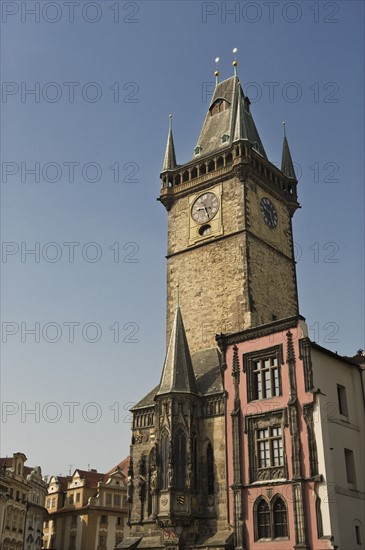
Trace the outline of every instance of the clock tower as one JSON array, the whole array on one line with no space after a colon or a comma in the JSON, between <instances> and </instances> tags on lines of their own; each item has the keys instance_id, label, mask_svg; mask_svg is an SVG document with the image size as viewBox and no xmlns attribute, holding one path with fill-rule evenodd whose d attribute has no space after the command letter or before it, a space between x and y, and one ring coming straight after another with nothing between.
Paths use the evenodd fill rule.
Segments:
<instances>
[{"instance_id":1,"label":"clock tower","mask_svg":"<svg viewBox=\"0 0 365 550\"><path fill-rule=\"evenodd\" d=\"M183 165L177 165L171 125L169 131L161 178L162 182L160 200L168 212L167 289L167 350L159 384L133 407L132 436L128 477L128 520L130 535L119 547L179 550L195 550L199 548L230 550L234 547L234 534L228 513L228 501L231 489L227 484L228 463L226 431L228 412L223 378L227 365L215 338L218 333L233 333L296 315L298 311L291 219L297 207L296 180L287 140L285 135L281 170L268 160L250 111L250 101L244 94L236 74L231 78L217 84L191 161Z\"/></svg>"},{"instance_id":2,"label":"clock tower","mask_svg":"<svg viewBox=\"0 0 365 550\"><path fill-rule=\"evenodd\" d=\"M217 82L192 159L183 165L177 165L171 125L169 131L161 178L162 182L160 200L168 212L167 289L167 342L169 339L174 319L176 285L180 287L180 302L184 317L185 329L191 352L215 347L215 334L239 331L276 320L298 315L298 303L291 219L299 205L297 201L297 183L286 135L284 139L281 170L268 160L250 110L250 99L244 95L238 76L234 76L222 82Z\"/></svg>"}]
</instances>

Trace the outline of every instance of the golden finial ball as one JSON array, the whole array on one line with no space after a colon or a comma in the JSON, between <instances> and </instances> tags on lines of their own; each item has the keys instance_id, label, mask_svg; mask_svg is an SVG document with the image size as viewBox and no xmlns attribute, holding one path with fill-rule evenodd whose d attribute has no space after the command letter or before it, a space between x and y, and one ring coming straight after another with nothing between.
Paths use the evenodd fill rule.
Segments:
<instances>
[{"instance_id":1,"label":"golden finial ball","mask_svg":"<svg viewBox=\"0 0 365 550\"><path fill-rule=\"evenodd\" d=\"M218 70L216 70L214 74L217 78L220 74Z\"/></svg>"},{"instance_id":2,"label":"golden finial ball","mask_svg":"<svg viewBox=\"0 0 365 550\"><path fill-rule=\"evenodd\" d=\"M237 60L234 60L232 64L235 68L236 66L237 68L238 64Z\"/></svg>"}]
</instances>

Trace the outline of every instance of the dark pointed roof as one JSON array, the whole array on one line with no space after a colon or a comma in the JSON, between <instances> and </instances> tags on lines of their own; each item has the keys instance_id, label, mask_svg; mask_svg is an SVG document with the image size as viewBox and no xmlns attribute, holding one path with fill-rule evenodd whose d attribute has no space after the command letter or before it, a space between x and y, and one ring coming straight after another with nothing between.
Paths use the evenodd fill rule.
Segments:
<instances>
[{"instance_id":1,"label":"dark pointed roof","mask_svg":"<svg viewBox=\"0 0 365 550\"><path fill-rule=\"evenodd\" d=\"M250 101L244 94L239 80L237 75L217 84L196 146L201 147L201 156L217 152L229 146L235 141L241 139L250 141L256 150L265 158L267 157L250 111ZM228 102L228 108L212 116L210 110L214 103L222 99ZM222 141L222 135L228 134L228 140Z\"/></svg>"},{"instance_id":2,"label":"dark pointed roof","mask_svg":"<svg viewBox=\"0 0 365 550\"><path fill-rule=\"evenodd\" d=\"M168 136L165 153L162 170L162 172L170 170L173 170L177 165L173 138L171 120L171 115L170 117L170 123Z\"/></svg>"},{"instance_id":3,"label":"dark pointed roof","mask_svg":"<svg viewBox=\"0 0 365 550\"><path fill-rule=\"evenodd\" d=\"M171 393L198 393L194 372L187 340L180 308L178 305L176 312L173 326L167 351L159 388L156 395Z\"/></svg>"},{"instance_id":4,"label":"dark pointed roof","mask_svg":"<svg viewBox=\"0 0 365 550\"><path fill-rule=\"evenodd\" d=\"M282 155L281 170L288 178L296 180L296 177L293 164L289 147L288 142L286 135L284 135L284 137Z\"/></svg>"}]
</instances>

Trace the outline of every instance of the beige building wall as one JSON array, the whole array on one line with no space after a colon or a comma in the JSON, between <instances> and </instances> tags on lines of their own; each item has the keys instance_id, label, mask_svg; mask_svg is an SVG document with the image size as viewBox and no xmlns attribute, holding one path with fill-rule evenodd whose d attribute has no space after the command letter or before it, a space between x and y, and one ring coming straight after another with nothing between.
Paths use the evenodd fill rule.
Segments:
<instances>
[{"instance_id":1,"label":"beige building wall","mask_svg":"<svg viewBox=\"0 0 365 550\"><path fill-rule=\"evenodd\" d=\"M62 486L56 477L51 478L49 485L47 503L49 518L44 527L44 548L55 550L114 550L115 546L129 533L126 524L127 508L125 476L117 469L109 474L99 474L95 471L87 472L76 470L72 478L68 479L66 485Z\"/></svg>"}]
</instances>

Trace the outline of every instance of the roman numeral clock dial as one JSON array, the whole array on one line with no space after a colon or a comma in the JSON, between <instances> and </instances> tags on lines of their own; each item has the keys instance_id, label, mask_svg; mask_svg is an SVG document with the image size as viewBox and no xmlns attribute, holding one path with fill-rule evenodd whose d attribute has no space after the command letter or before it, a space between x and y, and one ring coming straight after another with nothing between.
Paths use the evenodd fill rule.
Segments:
<instances>
[{"instance_id":1,"label":"roman numeral clock dial","mask_svg":"<svg viewBox=\"0 0 365 550\"><path fill-rule=\"evenodd\" d=\"M265 222L270 228L274 228L277 226L278 222L278 215L275 207L271 201L267 197L263 197L260 202L260 207L263 218Z\"/></svg>"},{"instance_id":2,"label":"roman numeral clock dial","mask_svg":"<svg viewBox=\"0 0 365 550\"><path fill-rule=\"evenodd\" d=\"M219 207L219 201L216 195L211 192L207 192L196 199L192 206L191 213L192 217L194 221L200 224L205 223L209 221L215 216L218 211Z\"/></svg>"}]
</instances>

